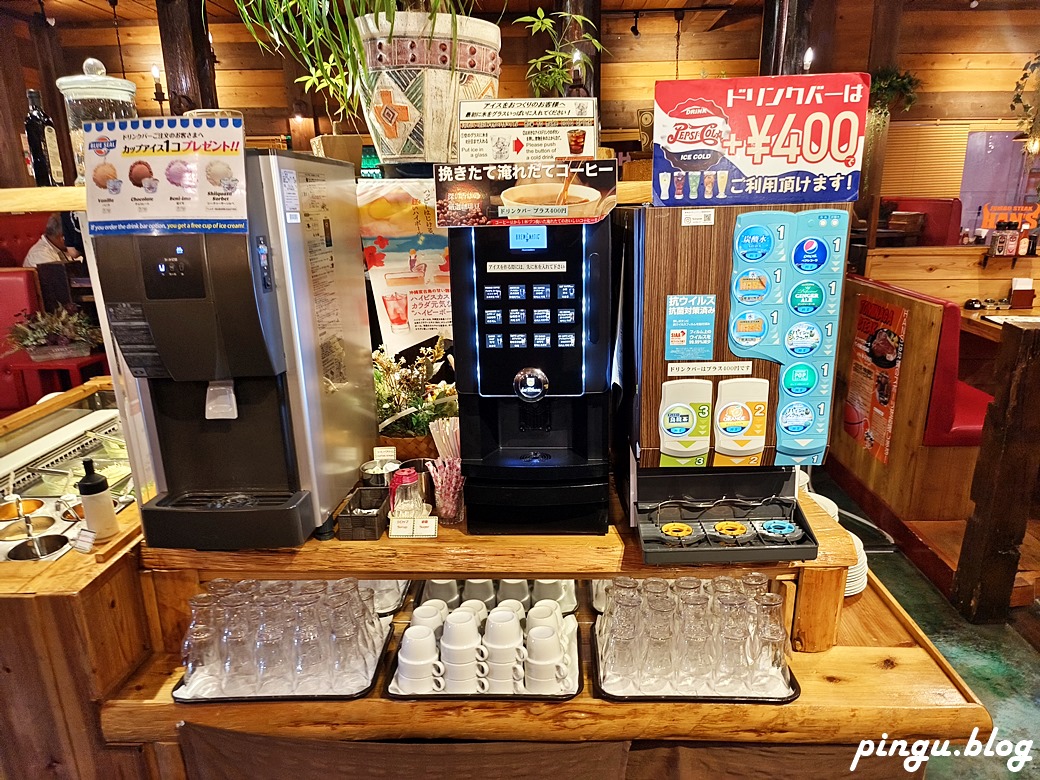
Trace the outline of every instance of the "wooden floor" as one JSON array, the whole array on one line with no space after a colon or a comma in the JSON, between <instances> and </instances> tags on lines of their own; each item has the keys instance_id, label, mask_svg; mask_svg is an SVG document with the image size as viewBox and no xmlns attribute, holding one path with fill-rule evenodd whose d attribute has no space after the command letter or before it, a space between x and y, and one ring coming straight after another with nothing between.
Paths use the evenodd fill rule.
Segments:
<instances>
[{"instance_id":1,"label":"wooden floor","mask_svg":"<svg viewBox=\"0 0 1040 780\"><path fill-rule=\"evenodd\" d=\"M947 570L941 580L951 582L956 569L967 521L917 521L904 523L908 528L934 555L937 560L932 562ZM1031 520L1022 547L1018 573L1012 595L1011 607L1027 606L1040 596L1040 520ZM907 554L917 562L913 555ZM941 587L941 582L935 582Z\"/></svg>"}]
</instances>

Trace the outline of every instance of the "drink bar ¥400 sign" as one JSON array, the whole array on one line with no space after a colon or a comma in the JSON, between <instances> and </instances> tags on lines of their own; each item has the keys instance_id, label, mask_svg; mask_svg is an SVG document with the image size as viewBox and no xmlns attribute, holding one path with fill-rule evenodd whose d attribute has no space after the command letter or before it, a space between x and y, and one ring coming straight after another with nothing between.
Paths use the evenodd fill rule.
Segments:
<instances>
[{"instance_id":1,"label":"drink bar \u00a5400 sign","mask_svg":"<svg viewBox=\"0 0 1040 780\"><path fill-rule=\"evenodd\" d=\"M784 204L854 201L858 197L869 91L869 76L861 73L845 73L657 82L655 91L653 203L657 206Z\"/></svg>"}]
</instances>

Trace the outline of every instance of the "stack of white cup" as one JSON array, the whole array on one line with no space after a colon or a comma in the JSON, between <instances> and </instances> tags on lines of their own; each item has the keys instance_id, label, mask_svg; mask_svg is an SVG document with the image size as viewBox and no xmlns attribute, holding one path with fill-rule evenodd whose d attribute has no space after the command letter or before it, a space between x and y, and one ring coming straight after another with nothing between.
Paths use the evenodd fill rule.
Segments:
<instances>
[{"instance_id":1,"label":"stack of white cup","mask_svg":"<svg viewBox=\"0 0 1040 780\"><path fill-rule=\"evenodd\" d=\"M453 612L444 600L434 598L414 609L410 625L402 639L395 679L401 694L532 694L553 695L562 693L572 659L566 651L567 636L559 603L548 599L537 602L528 613L518 599L504 599L489 611L486 602L476 597L462 601Z\"/></svg>"}]
</instances>

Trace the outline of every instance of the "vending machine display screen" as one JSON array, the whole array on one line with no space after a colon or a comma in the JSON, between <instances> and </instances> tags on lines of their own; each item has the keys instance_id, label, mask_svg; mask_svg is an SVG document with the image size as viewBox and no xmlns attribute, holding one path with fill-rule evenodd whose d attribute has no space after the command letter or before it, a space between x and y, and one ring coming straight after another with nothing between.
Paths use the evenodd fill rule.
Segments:
<instances>
[{"instance_id":1,"label":"vending machine display screen","mask_svg":"<svg viewBox=\"0 0 1040 780\"><path fill-rule=\"evenodd\" d=\"M539 368L549 377L549 394L555 396L576 396L585 392L584 370L586 282L588 272L581 231L573 241L548 243L546 226L509 228L507 240L491 246L478 243L474 261L474 279L476 283L478 390L483 396L514 396L514 376L523 368Z\"/></svg>"}]
</instances>

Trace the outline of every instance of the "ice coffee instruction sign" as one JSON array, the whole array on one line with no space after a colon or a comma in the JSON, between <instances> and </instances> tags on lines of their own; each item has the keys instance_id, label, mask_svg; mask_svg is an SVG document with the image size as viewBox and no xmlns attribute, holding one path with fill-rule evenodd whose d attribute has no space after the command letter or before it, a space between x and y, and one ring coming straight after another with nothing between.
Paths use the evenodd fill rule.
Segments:
<instances>
[{"instance_id":1,"label":"ice coffee instruction sign","mask_svg":"<svg viewBox=\"0 0 1040 780\"><path fill-rule=\"evenodd\" d=\"M655 92L653 200L655 206L785 204L853 201L858 198L869 90L869 76L861 73L844 73L657 82Z\"/></svg>"},{"instance_id":2,"label":"ice coffee instruction sign","mask_svg":"<svg viewBox=\"0 0 1040 780\"><path fill-rule=\"evenodd\" d=\"M91 235L186 233L245 233L247 228L243 123L240 118L174 118L89 122L84 127L86 166L87 210Z\"/></svg>"},{"instance_id":3,"label":"ice coffee instruction sign","mask_svg":"<svg viewBox=\"0 0 1040 780\"><path fill-rule=\"evenodd\" d=\"M594 157L598 145L597 132L597 101L593 98L551 98L547 99L508 99L461 101L459 111L459 161L465 164L512 163L553 160L565 157Z\"/></svg>"}]
</instances>

